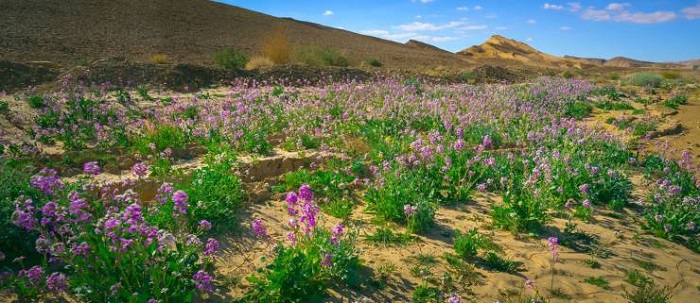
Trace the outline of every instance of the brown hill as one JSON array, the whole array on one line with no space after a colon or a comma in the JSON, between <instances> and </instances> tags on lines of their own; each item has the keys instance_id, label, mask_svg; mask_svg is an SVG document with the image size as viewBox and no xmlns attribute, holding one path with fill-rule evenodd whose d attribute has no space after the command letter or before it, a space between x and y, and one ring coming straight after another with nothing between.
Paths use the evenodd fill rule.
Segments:
<instances>
[{"instance_id":1,"label":"brown hill","mask_svg":"<svg viewBox=\"0 0 700 303\"><path fill-rule=\"evenodd\" d=\"M271 16L237 7L206 0L118 0L104 1L82 0L46 1L38 0L2 0L0 4L0 58L24 62L31 61L50 61L69 66L83 60L119 56L135 61L147 62L156 54L165 54L170 62L179 62L201 64L212 64L212 53L229 46L251 54L259 52L264 42L276 28L283 27L292 45L315 45L339 50L352 61L358 62L371 58L377 58L388 66L408 67L437 65L454 66L464 66L464 59L449 53L440 53L316 24Z\"/></svg>"},{"instance_id":2,"label":"brown hill","mask_svg":"<svg viewBox=\"0 0 700 303\"><path fill-rule=\"evenodd\" d=\"M637 60L625 57L618 56L608 60L604 63L605 66L618 67L648 67L655 63L652 62Z\"/></svg>"},{"instance_id":3,"label":"brown hill","mask_svg":"<svg viewBox=\"0 0 700 303\"><path fill-rule=\"evenodd\" d=\"M681 63L664 63L645 61L633 59L625 57L618 56L606 61L604 64L605 66L614 67L637 68L686 68L689 66Z\"/></svg>"},{"instance_id":4,"label":"brown hill","mask_svg":"<svg viewBox=\"0 0 700 303\"><path fill-rule=\"evenodd\" d=\"M564 58L567 59L582 60L590 62L594 64L601 65L602 65L607 61L606 59L598 58L586 58L573 56L565 55Z\"/></svg>"},{"instance_id":5,"label":"brown hill","mask_svg":"<svg viewBox=\"0 0 700 303\"><path fill-rule=\"evenodd\" d=\"M424 42L411 39L404 44L406 45L414 48L434 51L442 53L446 53L453 54L450 52L445 50Z\"/></svg>"},{"instance_id":6,"label":"brown hill","mask_svg":"<svg viewBox=\"0 0 700 303\"><path fill-rule=\"evenodd\" d=\"M543 67L576 68L580 68L592 66L592 63L583 60L562 58L554 56L541 52L522 42L511 39L498 35L494 35L481 45L471 47L458 52L457 53L477 62L482 61L504 60L527 65L531 65Z\"/></svg>"}]
</instances>

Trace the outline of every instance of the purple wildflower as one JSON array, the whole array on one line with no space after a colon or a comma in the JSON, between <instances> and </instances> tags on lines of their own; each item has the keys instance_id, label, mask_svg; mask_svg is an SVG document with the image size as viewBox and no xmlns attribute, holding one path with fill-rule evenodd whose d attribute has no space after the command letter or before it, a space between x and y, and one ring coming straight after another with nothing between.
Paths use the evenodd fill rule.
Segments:
<instances>
[{"instance_id":1,"label":"purple wildflower","mask_svg":"<svg viewBox=\"0 0 700 303\"><path fill-rule=\"evenodd\" d=\"M466 142L464 140L460 139L458 139L454 144L453 146L454 150L459 151L463 150L465 148L466 144Z\"/></svg>"},{"instance_id":2,"label":"purple wildflower","mask_svg":"<svg viewBox=\"0 0 700 303\"><path fill-rule=\"evenodd\" d=\"M582 202L582 206L585 208L590 208L591 206L591 202L587 199Z\"/></svg>"},{"instance_id":3,"label":"purple wildflower","mask_svg":"<svg viewBox=\"0 0 700 303\"><path fill-rule=\"evenodd\" d=\"M198 270L192 277L195 283L195 285L199 290L207 292L212 292L213 288L211 284L212 280L212 277L207 273L201 270Z\"/></svg>"},{"instance_id":4,"label":"purple wildflower","mask_svg":"<svg viewBox=\"0 0 700 303\"><path fill-rule=\"evenodd\" d=\"M209 256L207 255L212 255L216 253L219 250L220 246L219 242L216 240L212 238L209 238L205 246L205 250L204 250L203 254Z\"/></svg>"},{"instance_id":5,"label":"purple wildflower","mask_svg":"<svg viewBox=\"0 0 700 303\"><path fill-rule=\"evenodd\" d=\"M487 185L485 183L481 183L476 186L476 187L478 191L485 192L487 189Z\"/></svg>"},{"instance_id":6,"label":"purple wildflower","mask_svg":"<svg viewBox=\"0 0 700 303\"><path fill-rule=\"evenodd\" d=\"M201 230L207 231L211 230L212 226L212 225L209 221L205 220L201 220L198 224L198 228Z\"/></svg>"},{"instance_id":7,"label":"purple wildflower","mask_svg":"<svg viewBox=\"0 0 700 303\"><path fill-rule=\"evenodd\" d=\"M172 199L174 203L174 205L173 209L175 213L183 214L187 214L188 202L188 197L184 191L180 190L177 190L173 195Z\"/></svg>"},{"instance_id":8,"label":"purple wildflower","mask_svg":"<svg viewBox=\"0 0 700 303\"><path fill-rule=\"evenodd\" d=\"M299 189L299 197L302 199L306 201L311 201L313 198L313 194L311 190L311 187L307 184L303 184Z\"/></svg>"},{"instance_id":9,"label":"purple wildflower","mask_svg":"<svg viewBox=\"0 0 700 303\"><path fill-rule=\"evenodd\" d=\"M329 242L335 245L340 245L340 237L342 237L344 233L344 227L342 223L338 223L332 228L331 232L332 234L330 240L329 238Z\"/></svg>"},{"instance_id":10,"label":"purple wildflower","mask_svg":"<svg viewBox=\"0 0 700 303\"><path fill-rule=\"evenodd\" d=\"M58 177L56 171L48 168L44 168L37 174L33 176L30 180L30 184L34 187L41 190L44 194L52 194L55 188L63 188L64 186Z\"/></svg>"},{"instance_id":11,"label":"purple wildflower","mask_svg":"<svg viewBox=\"0 0 700 303\"><path fill-rule=\"evenodd\" d=\"M527 279L524 283L525 288L529 289L533 289L534 286L533 285L532 281L529 279Z\"/></svg>"},{"instance_id":12,"label":"purple wildflower","mask_svg":"<svg viewBox=\"0 0 700 303\"><path fill-rule=\"evenodd\" d=\"M251 225L252 229L255 234L257 238L264 239L268 237L267 233L267 229L262 219L258 218L254 219Z\"/></svg>"},{"instance_id":13,"label":"purple wildflower","mask_svg":"<svg viewBox=\"0 0 700 303\"><path fill-rule=\"evenodd\" d=\"M149 171L147 166L141 162L138 162L134 164L132 168L132 173L135 175L140 177L146 175L148 172Z\"/></svg>"},{"instance_id":14,"label":"purple wildflower","mask_svg":"<svg viewBox=\"0 0 700 303\"><path fill-rule=\"evenodd\" d=\"M66 290L68 286L67 279L67 277L62 273L57 272L53 272L52 274L47 277L46 281L47 287L50 291L57 292L61 292Z\"/></svg>"},{"instance_id":15,"label":"purple wildflower","mask_svg":"<svg viewBox=\"0 0 700 303\"><path fill-rule=\"evenodd\" d=\"M81 242L81 243L77 245L72 248L72 253L76 255L80 255L87 256L89 252L89 248L90 248L89 244L85 242Z\"/></svg>"},{"instance_id":16,"label":"purple wildflower","mask_svg":"<svg viewBox=\"0 0 700 303\"><path fill-rule=\"evenodd\" d=\"M588 193L589 189L590 189L590 185L588 184L582 184L584 185L580 185L579 188L580 192L584 194Z\"/></svg>"},{"instance_id":17,"label":"purple wildflower","mask_svg":"<svg viewBox=\"0 0 700 303\"><path fill-rule=\"evenodd\" d=\"M452 294L448 299L447 303L461 303L461 299L459 295L457 294Z\"/></svg>"},{"instance_id":18,"label":"purple wildflower","mask_svg":"<svg viewBox=\"0 0 700 303\"><path fill-rule=\"evenodd\" d=\"M485 148L489 148L493 146L493 141L489 135L486 135L483 137L482 144L484 147Z\"/></svg>"},{"instance_id":19,"label":"purple wildflower","mask_svg":"<svg viewBox=\"0 0 700 303\"><path fill-rule=\"evenodd\" d=\"M35 285L40 281L43 275L43 269L39 266L34 266L27 270L21 270L19 273L20 276L23 276L27 278L30 282L31 283Z\"/></svg>"},{"instance_id":20,"label":"purple wildflower","mask_svg":"<svg viewBox=\"0 0 700 303\"><path fill-rule=\"evenodd\" d=\"M558 251L559 247L558 238L554 237L550 237L549 239L548 237L548 246L549 250L552 255L553 259L553 263L554 261L556 263L558 259Z\"/></svg>"},{"instance_id":21,"label":"purple wildflower","mask_svg":"<svg viewBox=\"0 0 700 303\"><path fill-rule=\"evenodd\" d=\"M332 267L332 254L324 253L322 256L321 264L323 267L330 268Z\"/></svg>"},{"instance_id":22,"label":"purple wildflower","mask_svg":"<svg viewBox=\"0 0 700 303\"><path fill-rule=\"evenodd\" d=\"M405 205L404 206L404 214L407 216L411 216L416 214L417 212L417 207L412 205L407 204Z\"/></svg>"},{"instance_id":23,"label":"purple wildflower","mask_svg":"<svg viewBox=\"0 0 700 303\"><path fill-rule=\"evenodd\" d=\"M93 161L92 162L88 162L84 163L83 167L83 171L85 174L92 175L97 175L101 173L102 171L100 167L98 166L97 162Z\"/></svg>"}]
</instances>

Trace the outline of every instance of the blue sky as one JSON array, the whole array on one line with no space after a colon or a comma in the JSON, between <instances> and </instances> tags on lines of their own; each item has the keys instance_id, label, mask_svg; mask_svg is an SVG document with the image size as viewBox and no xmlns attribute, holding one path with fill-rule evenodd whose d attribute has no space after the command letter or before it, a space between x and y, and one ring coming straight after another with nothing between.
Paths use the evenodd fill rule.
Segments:
<instances>
[{"instance_id":1,"label":"blue sky","mask_svg":"<svg viewBox=\"0 0 700 303\"><path fill-rule=\"evenodd\" d=\"M678 1L664 1L660 0L615 2L611 1L557 0L538 1L510 0L404 0L382 1L361 0L291 1L221 0L219 1L279 17L289 17L299 20L308 21L404 43L409 39L420 40L454 52L470 46L480 44L495 33L524 42L544 52L559 56L570 55L585 57L610 58L618 55L648 61L676 61L700 58L700 0Z\"/></svg>"}]
</instances>

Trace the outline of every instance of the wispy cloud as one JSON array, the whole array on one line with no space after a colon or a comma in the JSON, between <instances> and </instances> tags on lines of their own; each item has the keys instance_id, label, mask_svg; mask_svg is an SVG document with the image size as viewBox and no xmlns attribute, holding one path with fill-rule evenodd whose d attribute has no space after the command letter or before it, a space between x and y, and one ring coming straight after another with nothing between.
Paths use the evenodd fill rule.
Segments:
<instances>
[{"instance_id":1,"label":"wispy cloud","mask_svg":"<svg viewBox=\"0 0 700 303\"><path fill-rule=\"evenodd\" d=\"M330 10L325 10L322 15L325 16L330 16L334 14L334 12Z\"/></svg>"},{"instance_id":2,"label":"wispy cloud","mask_svg":"<svg viewBox=\"0 0 700 303\"><path fill-rule=\"evenodd\" d=\"M384 35L388 35L389 33L388 31L379 29L372 29L368 30L363 30L358 33L360 33L366 35L371 35L375 36Z\"/></svg>"},{"instance_id":3,"label":"wispy cloud","mask_svg":"<svg viewBox=\"0 0 700 303\"><path fill-rule=\"evenodd\" d=\"M561 25L560 30L567 31L572 29L571 27L567 26L562 26Z\"/></svg>"},{"instance_id":4,"label":"wispy cloud","mask_svg":"<svg viewBox=\"0 0 700 303\"><path fill-rule=\"evenodd\" d=\"M569 11L576 12L578 12L581 8L581 4L578 2L569 2L567 4Z\"/></svg>"},{"instance_id":5,"label":"wispy cloud","mask_svg":"<svg viewBox=\"0 0 700 303\"><path fill-rule=\"evenodd\" d=\"M606 21L611 19L611 16L609 12L605 10L597 10L590 8L584 11L581 16L582 20L601 21Z\"/></svg>"},{"instance_id":6,"label":"wispy cloud","mask_svg":"<svg viewBox=\"0 0 700 303\"><path fill-rule=\"evenodd\" d=\"M438 37L432 37L431 36L430 41L439 43L444 42L454 41L460 39L458 37L450 36L442 36Z\"/></svg>"},{"instance_id":7,"label":"wispy cloud","mask_svg":"<svg viewBox=\"0 0 700 303\"><path fill-rule=\"evenodd\" d=\"M466 6L459 6L461 7L457 7L456 10L459 11L467 11L470 9Z\"/></svg>"},{"instance_id":8,"label":"wispy cloud","mask_svg":"<svg viewBox=\"0 0 700 303\"><path fill-rule=\"evenodd\" d=\"M645 24L662 23L666 22L671 21L677 18L677 14L673 12L661 11L656 11L658 12L648 13L637 12L633 13L625 12L619 15L615 16L615 21L622 22L628 22L641 24Z\"/></svg>"},{"instance_id":9,"label":"wispy cloud","mask_svg":"<svg viewBox=\"0 0 700 303\"><path fill-rule=\"evenodd\" d=\"M597 9L590 7L582 12L581 17L583 20L598 21L607 21L624 22L642 24L647 24L662 23L674 20L678 17L676 13L669 11L641 12L635 12L628 10L632 5L628 3L609 3L605 9Z\"/></svg>"},{"instance_id":10,"label":"wispy cloud","mask_svg":"<svg viewBox=\"0 0 700 303\"><path fill-rule=\"evenodd\" d=\"M549 10L561 10L565 7L562 5L558 5L547 3L544 4L544 9Z\"/></svg>"},{"instance_id":11,"label":"wispy cloud","mask_svg":"<svg viewBox=\"0 0 700 303\"><path fill-rule=\"evenodd\" d=\"M537 21L533 19L529 19L525 22L528 24L533 25L537 23Z\"/></svg>"},{"instance_id":12,"label":"wispy cloud","mask_svg":"<svg viewBox=\"0 0 700 303\"><path fill-rule=\"evenodd\" d=\"M700 18L700 4L699 2L696 6L692 7L687 7L682 10L682 12L685 18L690 19L696 19Z\"/></svg>"},{"instance_id":13,"label":"wispy cloud","mask_svg":"<svg viewBox=\"0 0 700 303\"><path fill-rule=\"evenodd\" d=\"M482 8L482 6L478 5L477 5L473 7L473 10L481 10Z\"/></svg>"},{"instance_id":14,"label":"wispy cloud","mask_svg":"<svg viewBox=\"0 0 700 303\"><path fill-rule=\"evenodd\" d=\"M607 11L608 10L612 11L616 11L625 10L627 7L632 6L628 3L611 3L606 6Z\"/></svg>"},{"instance_id":15,"label":"wispy cloud","mask_svg":"<svg viewBox=\"0 0 700 303\"><path fill-rule=\"evenodd\" d=\"M427 22L414 22L409 24L405 24L394 26L394 28L405 31L435 31L458 27L467 24L463 21L452 21L444 24L435 24Z\"/></svg>"},{"instance_id":16,"label":"wispy cloud","mask_svg":"<svg viewBox=\"0 0 700 303\"><path fill-rule=\"evenodd\" d=\"M435 0L412 0L412 2L416 2L425 3L423 4L432 2Z\"/></svg>"}]
</instances>

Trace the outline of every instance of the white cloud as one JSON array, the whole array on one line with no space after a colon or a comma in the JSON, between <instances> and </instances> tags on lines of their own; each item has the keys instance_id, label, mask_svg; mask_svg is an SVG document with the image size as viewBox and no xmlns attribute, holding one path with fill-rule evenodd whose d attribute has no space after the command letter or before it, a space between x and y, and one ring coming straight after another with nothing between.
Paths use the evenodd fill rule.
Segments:
<instances>
[{"instance_id":1,"label":"white cloud","mask_svg":"<svg viewBox=\"0 0 700 303\"><path fill-rule=\"evenodd\" d=\"M334 12L330 10L325 10L323 14L323 16L330 16L334 14Z\"/></svg>"},{"instance_id":2,"label":"white cloud","mask_svg":"<svg viewBox=\"0 0 700 303\"><path fill-rule=\"evenodd\" d=\"M607 5L606 9L612 11L619 11L624 10L631 5L628 3L611 3Z\"/></svg>"},{"instance_id":3,"label":"white cloud","mask_svg":"<svg viewBox=\"0 0 700 303\"><path fill-rule=\"evenodd\" d=\"M552 4L548 3L545 3L544 5L544 9L549 10L562 10L564 7L565 6Z\"/></svg>"},{"instance_id":4,"label":"white cloud","mask_svg":"<svg viewBox=\"0 0 700 303\"><path fill-rule=\"evenodd\" d=\"M615 21L622 22L629 22L633 23L646 24L661 23L671 21L677 18L677 16L674 12L660 11L649 13L636 12L634 13L624 12L616 16L615 17Z\"/></svg>"},{"instance_id":5,"label":"white cloud","mask_svg":"<svg viewBox=\"0 0 700 303\"><path fill-rule=\"evenodd\" d=\"M688 7L683 9L682 12L685 18L690 19L699 19L700 17L700 4L699 2L696 6L692 7Z\"/></svg>"},{"instance_id":6,"label":"white cloud","mask_svg":"<svg viewBox=\"0 0 700 303\"><path fill-rule=\"evenodd\" d=\"M530 42L534 40L530 37L527 37L526 40L528 42Z\"/></svg>"},{"instance_id":7,"label":"white cloud","mask_svg":"<svg viewBox=\"0 0 700 303\"><path fill-rule=\"evenodd\" d=\"M581 16L582 20L601 21L611 20L611 16L609 12L604 10L597 10L590 8L585 10Z\"/></svg>"},{"instance_id":8,"label":"white cloud","mask_svg":"<svg viewBox=\"0 0 700 303\"><path fill-rule=\"evenodd\" d=\"M425 3L423 4L432 2L435 0L412 0L412 2L416 2Z\"/></svg>"},{"instance_id":9,"label":"white cloud","mask_svg":"<svg viewBox=\"0 0 700 303\"><path fill-rule=\"evenodd\" d=\"M456 10L459 11L468 11L469 9L469 8L465 6L460 6L462 7L457 7Z\"/></svg>"},{"instance_id":10,"label":"white cloud","mask_svg":"<svg viewBox=\"0 0 700 303\"><path fill-rule=\"evenodd\" d=\"M375 36L384 35L388 35L389 33L388 31L379 29L373 29L369 30L365 30L358 32L365 35L371 35Z\"/></svg>"},{"instance_id":11,"label":"white cloud","mask_svg":"<svg viewBox=\"0 0 700 303\"><path fill-rule=\"evenodd\" d=\"M567 26L562 26L561 25L560 30L566 31L571 30L571 27Z\"/></svg>"},{"instance_id":12,"label":"white cloud","mask_svg":"<svg viewBox=\"0 0 700 303\"><path fill-rule=\"evenodd\" d=\"M458 27L463 25L467 22L461 21L452 21L448 23L439 25L427 22L417 22L395 26L393 27L404 31L434 31L452 28Z\"/></svg>"},{"instance_id":13,"label":"white cloud","mask_svg":"<svg viewBox=\"0 0 700 303\"><path fill-rule=\"evenodd\" d=\"M458 37L448 36L442 36L438 37L432 37L430 40L430 41L439 43L444 42L459 40L459 38Z\"/></svg>"},{"instance_id":14,"label":"white cloud","mask_svg":"<svg viewBox=\"0 0 700 303\"><path fill-rule=\"evenodd\" d=\"M533 25L537 23L537 21L533 19L529 19L525 22L528 24Z\"/></svg>"},{"instance_id":15,"label":"white cloud","mask_svg":"<svg viewBox=\"0 0 700 303\"><path fill-rule=\"evenodd\" d=\"M577 2L569 2L571 3L567 3L569 10L573 12L578 12L581 8L581 4Z\"/></svg>"},{"instance_id":16,"label":"white cloud","mask_svg":"<svg viewBox=\"0 0 700 303\"><path fill-rule=\"evenodd\" d=\"M460 27L457 29L470 31L473 30L481 30L486 29L489 27L485 25L467 25L469 26Z\"/></svg>"},{"instance_id":17,"label":"white cloud","mask_svg":"<svg viewBox=\"0 0 700 303\"><path fill-rule=\"evenodd\" d=\"M671 21L679 17L676 13L669 11L641 12L632 12L627 9L632 6L628 3L611 3L607 5L605 10L599 10L591 7L587 9L580 15L583 20L598 21L607 21L624 22L642 24L646 24L661 23Z\"/></svg>"},{"instance_id":18,"label":"white cloud","mask_svg":"<svg viewBox=\"0 0 700 303\"><path fill-rule=\"evenodd\" d=\"M498 15L491 13L493 14L488 14L484 16L484 18L489 19L497 19L498 17Z\"/></svg>"},{"instance_id":19,"label":"white cloud","mask_svg":"<svg viewBox=\"0 0 700 303\"><path fill-rule=\"evenodd\" d=\"M473 7L473 10L481 10L482 8L482 6L478 5L477 5Z\"/></svg>"}]
</instances>

